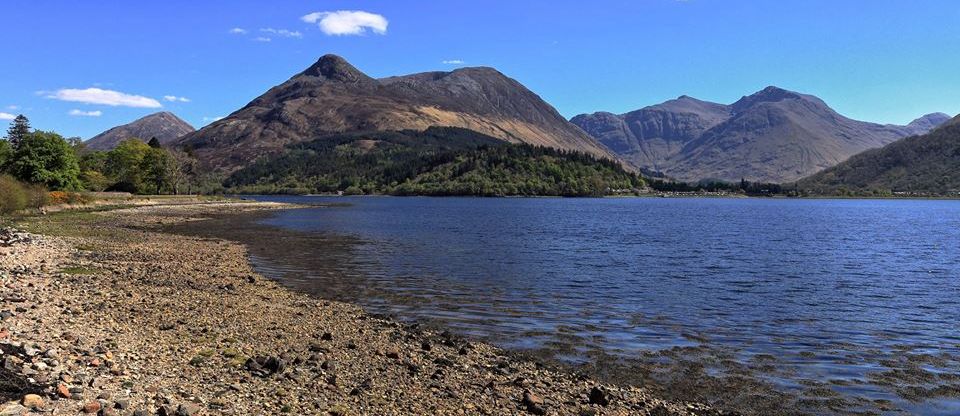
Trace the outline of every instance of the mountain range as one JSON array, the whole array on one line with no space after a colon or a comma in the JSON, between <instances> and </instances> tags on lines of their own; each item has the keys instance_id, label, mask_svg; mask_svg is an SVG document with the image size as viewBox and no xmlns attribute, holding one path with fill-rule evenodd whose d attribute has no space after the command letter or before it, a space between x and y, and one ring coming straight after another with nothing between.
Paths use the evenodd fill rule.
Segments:
<instances>
[{"instance_id":1,"label":"mountain range","mask_svg":"<svg viewBox=\"0 0 960 416\"><path fill-rule=\"evenodd\" d=\"M886 195L896 193L960 196L960 115L927 134L903 139L878 149L874 149L858 154L839 164L798 182L796 187L813 194L833 195L838 194L871 195Z\"/></svg>"},{"instance_id":2,"label":"mountain range","mask_svg":"<svg viewBox=\"0 0 960 416\"><path fill-rule=\"evenodd\" d=\"M576 116L571 121L637 168L657 171L683 181L719 180L733 182L743 179L762 182L787 182L794 181L835 165L862 151L883 146L901 138L926 132L951 118L945 114L937 113L924 116L905 126L885 125L854 120L837 113L819 98L771 86L728 105L703 101L686 96L623 114L601 112Z\"/></svg>"},{"instance_id":3,"label":"mountain range","mask_svg":"<svg viewBox=\"0 0 960 416\"><path fill-rule=\"evenodd\" d=\"M191 147L202 163L211 168L229 172L248 165L260 156L279 153L287 146L336 133L371 131L423 130L434 125L465 128L508 142L531 144L587 153L593 156L617 160L616 156L583 131L566 120L551 106L521 84L491 68L463 68L448 72L430 72L376 79L366 75L337 55L325 55L307 69L268 91L227 117L182 138L177 144Z\"/></svg>"},{"instance_id":4,"label":"mountain range","mask_svg":"<svg viewBox=\"0 0 960 416\"><path fill-rule=\"evenodd\" d=\"M169 112L158 112L141 118L130 123L112 128L91 138L85 142L87 148L96 151L109 151L125 140L132 138L136 138L146 142L155 137L160 143L165 145L173 142L188 133L196 131L191 125Z\"/></svg>"},{"instance_id":5,"label":"mountain range","mask_svg":"<svg viewBox=\"0 0 960 416\"><path fill-rule=\"evenodd\" d=\"M579 115L568 121L528 88L492 68L480 67L372 79L337 55L324 55L310 67L271 89L228 116L197 131L169 112L157 113L107 131L86 142L91 150L108 150L127 138L157 138L162 144L190 148L205 168L230 173L250 165L260 158L284 154L291 146L341 134L395 131L423 131L432 127L453 127L467 129L506 142L544 146L614 160L644 172L656 172L678 180L691 182L715 180L790 183L832 167L863 151L882 147L903 138L925 134L951 118L943 113L928 114L904 126L857 121L839 114L817 97L771 86L726 105L685 96L623 114L603 112ZM819 177L801 183L814 184L824 179ZM859 164L870 159L857 158Z\"/></svg>"}]
</instances>

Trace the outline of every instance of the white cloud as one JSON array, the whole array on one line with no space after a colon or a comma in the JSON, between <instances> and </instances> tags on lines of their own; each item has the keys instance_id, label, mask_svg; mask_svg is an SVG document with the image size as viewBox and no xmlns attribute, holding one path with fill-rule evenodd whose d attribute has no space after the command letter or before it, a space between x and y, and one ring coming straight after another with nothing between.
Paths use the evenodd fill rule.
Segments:
<instances>
[{"instance_id":1,"label":"white cloud","mask_svg":"<svg viewBox=\"0 0 960 416\"><path fill-rule=\"evenodd\" d=\"M262 37L257 37L253 39L254 41L261 42L271 42L272 40L272 39L268 37L264 37L260 36Z\"/></svg>"},{"instance_id":2,"label":"white cloud","mask_svg":"<svg viewBox=\"0 0 960 416\"><path fill-rule=\"evenodd\" d=\"M248 33L249 32L245 29L237 27L234 27L227 32L231 34L243 35Z\"/></svg>"},{"instance_id":3,"label":"white cloud","mask_svg":"<svg viewBox=\"0 0 960 416\"><path fill-rule=\"evenodd\" d=\"M166 101L171 102L181 102L186 103L192 101L188 98L184 97L180 97L172 95L166 95L162 98Z\"/></svg>"},{"instance_id":4,"label":"white cloud","mask_svg":"<svg viewBox=\"0 0 960 416\"><path fill-rule=\"evenodd\" d=\"M91 117L99 117L102 115L102 111L98 110L92 111L84 111L76 109L68 111L68 115L74 116Z\"/></svg>"},{"instance_id":5,"label":"white cloud","mask_svg":"<svg viewBox=\"0 0 960 416\"><path fill-rule=\"evenodd\" d=\"M13 120L17 117L13 114L3 112L0 112L0 120Z\"/></svg>"},{"instance_id":6,"label":"white cloud","mask_svg":"<svg viewBox=\"0 0 960 416\"><path fill-rule=\"evenodd\" d=\"M203 119L204 122L209 122L218 121L224 118L223 116L215 117L208 117L207 116L203 117Z\"/></svg>"},{"instance_id":7,"label":"white cloud","mask_svg":"<svg viewBox=\"0 0 960 416\"><path fill-rule=\"evenodd\" d=\"M381 35L386 33L388 24L387 19L381 15L362 11L352 11L340 10L342 11L324 12L318 12L307 14L301 18L304 22L317 24L321 31L328 35L360 35L366 33L367 29Z\"/></svg>"},{"instance_id":8,"label":"white cloud","mask_svg":"<svg viewBox=\"0 0 960 416\"><path fill-rule=\"evenodd\" d=\"M6 108L6 109L15 111L16 110L20 109L20 107L16 105L8 105Z\"/></svg>"},{"instance_id":9,"label":"white cloud","mask_svg":"<svg viewBox=\"0 0 960 416\"><path fill-rule=\"evenodd\" d=\"M440 63L454 65L458 65L465 64L465 61L458 59L454 59L450 60L444 60Z\"/></svg>"},{"instance_id":10,"label":"white cloud","mask_svg":"<svg viewBox=\"0 0 960 416\"><path fill-rule=\"evenodd\" d=\"M298 31L292 31L285 29L263 28L259 31L266 33L268 33L282 37L298 38L302 38L302 33Z\"/></svg>"},{"instance_id":11,"label":"white cloud","mask_svg":"<svg viewBox=\"0 0 960 416\"><path fill-rule=\"evenodd\" d=\"M148 97L128 94L116 91L97 88L89 88L85 89L61 89L54 92L46 94L46 98L51 98L63 101L76 102L114 106L119 106L143 108L159 108L163 106L156 100Z\"/></svg>"}]
</instances>

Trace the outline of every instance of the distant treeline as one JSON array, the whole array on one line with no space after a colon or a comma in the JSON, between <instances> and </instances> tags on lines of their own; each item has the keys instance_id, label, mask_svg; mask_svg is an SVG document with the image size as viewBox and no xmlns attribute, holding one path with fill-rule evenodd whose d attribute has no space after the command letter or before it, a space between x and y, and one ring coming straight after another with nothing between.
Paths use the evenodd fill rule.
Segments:
<instances>
[{"instance_id":1,"label":"distant treeline","mask_svg":"<svg viewBox=\"0 0 960 416\"><path fill-rule=\"evenodd\" d=\"M660 179L648 179L648 183L651 188L658 192L677 193L701 193L705 192L714 193L726 192L727 193L740 193L752 196L772 196L776 195L799 196L798 191L794 188L785 188L782 184L770 183L754 182L743 180L736 182L709 181L697 183L676 182Z\"/></svg>"},{"instance_id":2,"label":"distant treeline","mask_svg":"<svg viewBox=\"0 0 960 416\"><path fill-rule=\"evenodd\" d=\"M622 168L618 163L581 153L521 144L511 144L467 129L447 127L431 127L424 131L409 130L388 132L354 133L333 135L290 147L281 155L262 159L230 176L224 184L232 192L270 193L324 193L416 195L529 196L597 196L636 192L646 186L643 178Z\"/></svg>"}]
</instances>

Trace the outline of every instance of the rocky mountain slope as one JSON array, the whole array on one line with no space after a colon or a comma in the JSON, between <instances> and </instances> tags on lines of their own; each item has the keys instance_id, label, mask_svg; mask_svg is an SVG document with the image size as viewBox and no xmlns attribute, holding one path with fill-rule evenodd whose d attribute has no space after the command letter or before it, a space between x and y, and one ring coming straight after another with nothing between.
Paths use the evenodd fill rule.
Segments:
<instances>
[{"instance_id":1,"label":"rocky mountain slope","mask_svg":"<svg viewBox=\"0 0 960 416\"><path fill-rule=\"evenodd\" d=\"M797 187L815 194L874 194L905 193L960 196L960 115L951 121L925 135L909 137L890 144L882 148L869 150L854 156L846 161L798 182Z\"/></svg>"},{"instance_id":2,"label":"rocky mountain slope","mask_svg":"<svg viewBox=\"0 0 960 416\"><path fill-rule=\"evenodd\" d=\"M187 134L196 131L191 125L169 112L158 112L144 117L130 123L112 128L91 138L85 142L88 149L104 151L111 150L121 142L131 138L136 138L146 142L155 137L164 145L172 142Z\"/></svg>"},{"instance_id":3,"label":"rocky mountain slope","mask_svg":"<svg viewBox=\"0 0 960 416\"><path fill-rule=\"evenodd\" d=\"M905 126L875 124L850 119L839 114L817 97L773 87L769 87L729 105L706 102L684 96L674 100L621 115L599 113L575 116L572 121L638 168L655 170L684 181L711 180L738 181L742 179L764 182L786 182L793 181L834 165L861 151L879 147L904 137L924 133L949 118L942 114L927 115Z\"/></svg>"},{"instance_id":4,"label":"rocky mountain slope","mask_svg":"<svg viewBox=\"0 0 960 416\"><path fill-rule=\"evenodd\" d=\"M433 125L467 128L508 142L533 144L584 152L597 156L616 159L615 155L584 132L566 120L553 108L518 82L491 68L464 68L449 72L432 72L377 79L369 77L338 56L326 55L304 71L268 91L231 115L183 138L180 142L194 148L199 158L210 167L228 171L247 165L262 155L277 153L287 145L341 132L372 131L423 130Z\"/></svg>"}]
</instances>

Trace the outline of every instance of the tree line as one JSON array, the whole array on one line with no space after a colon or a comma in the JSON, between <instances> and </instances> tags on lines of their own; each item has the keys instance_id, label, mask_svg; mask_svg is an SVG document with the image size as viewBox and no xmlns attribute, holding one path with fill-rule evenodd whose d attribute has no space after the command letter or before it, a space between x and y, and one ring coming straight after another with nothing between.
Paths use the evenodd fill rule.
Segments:
<instances>
[{"instance_id":1,"label":"tree line","mask_svg":"<svg viewBox=\"0 0 960 416\"><path fill-rule=\"evenodd\" d=\"M56 191L63 195L88 191L119 191L140 194L190 193L204 190L210 187L205 183L200 185L206 178L196 172L196 160L186 151L164 148L155 137L147 143L135 138L127 139L111 151L90 151L80 138L65 138L55 132L32 129L28 118L20 114L12 121L4 139L0 141L0 176L2 183L0 209L8 211L47 202L36 196L48 191Z\"/></svg>"},{"instance_id":2,"label":"tree line","mask_svg":"<svg viewBox=\"0 0 960 416\"><path fill-rule=\"evenodd\" d=\"M236 172L225 181L229 191L241 193L320 193L422 195L526 196L596 196L634 192L645 186L641 176L625 171L617 162L593 157L583 153L536 146L509 143L466 129L450 127L432 127L422 131L410 130L338 134L291 146L282 154L261 159L252 165Z\"/></svg>"}]
</instances>

